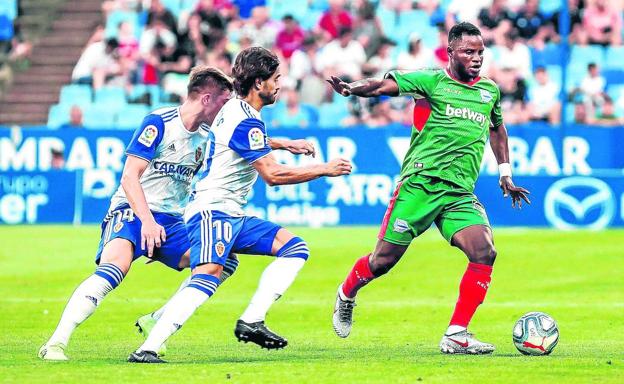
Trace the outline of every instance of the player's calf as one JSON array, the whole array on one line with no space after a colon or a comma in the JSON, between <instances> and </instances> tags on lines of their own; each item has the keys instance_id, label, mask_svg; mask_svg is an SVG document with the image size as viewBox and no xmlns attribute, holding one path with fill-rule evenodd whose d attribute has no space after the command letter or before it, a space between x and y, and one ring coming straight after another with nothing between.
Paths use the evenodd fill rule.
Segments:
<instances>
[{"instance_id":1,"label":"player's calf","mask_svg":"<svg viewBox=\"0 0 624 384\"><path fill-rule=\"evenodd\" d=\"M250 341L264 348L273 349L282 348L287 345L287 340L268 329L264 324L265 317L272 304L282 296L295 279L299 271L303 266L310 253L306 241L296 236L290 238L276 253L277 258L264 271L260 279L259 285L249 305L236 324L235 335L239 341Z\"/></svg>"},{"instance_id":2,"label":"player's calf","mask_svg":"<svg viewBox=\"0 0 624 384\"><path fill-rule=\"evenodd\" d=\"M40 350L39 357L43 359L50 360L52 355L61 355L57 347L62 346L63 352L68 343L70 338L74 330L89 317L92 315L105 296L118 286L124 278L124 274L120 268L114 264L110 263L101 263L94 273L77 287L67 304L55 331L51 337Z\"/></svg>"}]
</instances>

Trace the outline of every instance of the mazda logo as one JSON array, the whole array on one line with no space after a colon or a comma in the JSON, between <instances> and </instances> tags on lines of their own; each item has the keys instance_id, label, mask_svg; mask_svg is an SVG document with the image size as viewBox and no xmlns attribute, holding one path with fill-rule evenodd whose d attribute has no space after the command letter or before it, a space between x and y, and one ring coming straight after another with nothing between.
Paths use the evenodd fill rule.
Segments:
<instances>
[{"instance_id":1,"label":"mazda logo","mask_svg":"<svg viewBox=\"0 0 624 384\"><path fill-rule=\"evenodd\" d=\"M569 177L553 183L547 192L544 201L545 215L550 224L559 229L570 229L585 228L597 230L607 227L613 218L615 211L615 204L611 188L603 181L595 178L587 177ZM588 195L581 199L569 193L570 189L579 187L593 191ZM589 211L594 209L600 209L600 214L594 221L587 223L583 223L583 220ZM561 217L561 209L564 208L571 212L577 222L570 222Z\"/></svg>"}]
</instances>

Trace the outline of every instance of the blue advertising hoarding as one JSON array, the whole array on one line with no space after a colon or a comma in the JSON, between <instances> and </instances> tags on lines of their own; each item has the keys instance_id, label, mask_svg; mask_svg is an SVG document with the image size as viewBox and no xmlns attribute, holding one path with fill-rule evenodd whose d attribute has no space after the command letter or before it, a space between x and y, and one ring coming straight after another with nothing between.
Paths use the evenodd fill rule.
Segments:
<instances>
[{"instance_id":1,"label":"blue advertising hoarding","mask_svg":"<svg viewBox=\"0 0 624 384\"><path fill-rule=\"evenodd\" d=\"M522 126L510 128L510 150L515 182L531 190L532 205L519 211L511 209L509 200L503 199L498 188L497 164L488 146L482 166L482 173L475 192L484 205L493 224L507 226L553 226L561 228L624 226L624 156L620 155L618 146L624 141L624 129L574 127L563 140L557 130L543 127ZM91 131L85 130L52 131L35 129L17 130L1 129L0 134L0 224L32 223L98 223L107 210L109 199L117 187L119 176L123 166L125 145L133 132L114 130ZM302 165L326 161L336 157L346 157L354 163L354 173L346 177L321 179L302 185L269 187L260 180L255 186L248 207L249 213L286 225L324 226L329 225L375 225L379 224L394 188L402 159L409 145L409 129L351 129L317 130L281 129L271 131L273 137L306 138L314 143L317 149L317 158L298 156L282 151L273 152L280 162L291 165ZM51 170L51 149L64 151L65 163L63 170Z\"/></svg>"}]
</instances>

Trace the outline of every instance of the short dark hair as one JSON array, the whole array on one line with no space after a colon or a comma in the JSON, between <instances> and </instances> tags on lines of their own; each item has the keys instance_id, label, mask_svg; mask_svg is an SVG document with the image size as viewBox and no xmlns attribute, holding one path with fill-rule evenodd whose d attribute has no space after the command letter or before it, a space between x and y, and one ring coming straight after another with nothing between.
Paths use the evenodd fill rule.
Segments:
<instances>
[{"instance_id":1,"label":"short dark hair","mask_svg":"<svg viewBox=\"0 0 624 384\"><path fill-rule=\"evenodd\" d=\"M450 45L453 41L457 40L461 40L462 36L465 34L472 36L481 36L481 32L474 24L467 22L462 22L453 26L450 30L448 36L448 44Z\"/></svg>"},{"instance_id":2,"label":"short dark hair","mask_svg":"<svg viewBox=\"0 0 624 384\"><path fill-rule=\"evenodd\" d=\"M217 87L222 90L227 90L232 91L233 87L232 80L220 70L216 68L203 65L192 68L190 75L189 82L187 88L188 94L197 93L201 92L202 89L206 87Z\"/></svg>"},{"instance_id":3,"label":"short dark hair","mask_svg":"<svg viewBox=\"0 0 624 384\"><path fill-rule=\"evenodd\" d=\"M236 58L232 71L232 75L234 79L233 85L237 94L241 96L247 96L250 90L258 78L265 80L269 79L277 70L279 66L279 59L273 52L261 47L250 47L240 52Z\"/></svg>"}]
</instances>

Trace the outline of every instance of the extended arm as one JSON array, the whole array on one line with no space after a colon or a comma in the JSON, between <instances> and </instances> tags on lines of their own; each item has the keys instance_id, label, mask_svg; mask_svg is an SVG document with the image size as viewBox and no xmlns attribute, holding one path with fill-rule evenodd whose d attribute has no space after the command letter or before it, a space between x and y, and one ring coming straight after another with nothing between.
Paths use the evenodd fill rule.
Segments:
<instances>
[{"instance_id":1,"label":"extended arm","mask_svg":"<svg viewBox=\"0 0 624 384\"><path fill-rule=\"evenodd\" d=\"M251 163L258 172L265 182L271 186L280 185L301 183L316 179L323 176L327 176L331 177L350 174L352 167L349 161L344 159L335 159L328 163L319 164L300 167L291 167L278 163L271 153Z\"/></svg>"},{"instance_id":2,"label":"extended arm","mask_svg":"<svg viewBox=\"0 0 624 384\"><path fill-rule=\"evenodd\" d=\"M145 160L135 156L128 155L121 178L121 184L132 210L141 221L142 225L141 233L142 237L141 246L144 250L147 244L148 257L152 257L154 246L161 247L161 241L166 241L166 235L163 227L156 223L147 203L143 189L140 182L140 178L146 169L149 163Z\"/></svg>"},{"instance_id":3,"label":"extended arm","mask_svg":"<svg viewBox=\"0 0 624 384\"><path fill-rule=\"evenodd\" d=\"M353 95L362 97L391 96L399 96L399 87L395 80L390 78L382 79L367 78L350 83L347 83L335 76L331 76L327 81L336 92L344 96L348 96Z\"/></svg>"},{"instance_id":4,"label":"extended arm","mask_svg":"<svg viewBox=\"0 0 624 384\"><path fill-rule=\"evenodd\" d=\"M500 176L499 183L505 197L511 195L512 199L512 206L515 207L516 203L520 209L522 206L522 199L530 205L530 201L527 196L530 192L524 188L515 186L513 183L511 176L511 168L509 162L508 135L505 125L501 124L499 127L490 127L490 144L499 165L499 170Z\"/></svg>"},{"instance_id":5,"label":"extended arm","mask_svg":"<svg viewBox=\"0 0 624 384\"><path fill-rule=\"evenodd\" d=\"M286 150L294 154L299 154L310 155L315 158L315 149L313 144L309 141L301 139L296 140L282 139L269 138L269 145L272 150Z\"/></svg>"}]
</instances>

